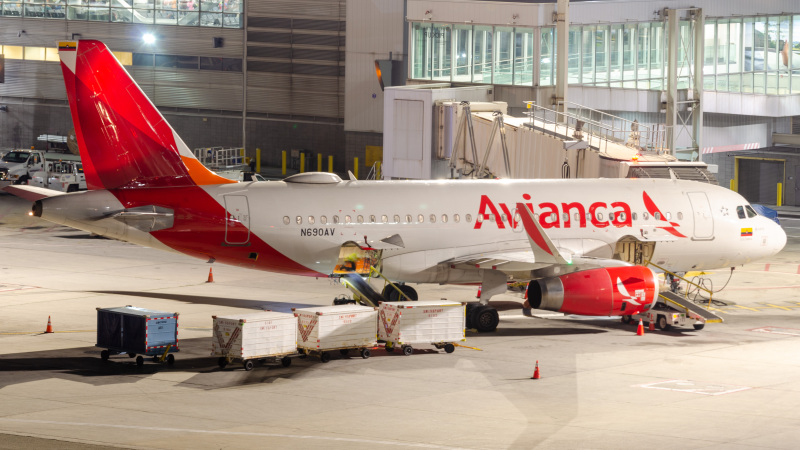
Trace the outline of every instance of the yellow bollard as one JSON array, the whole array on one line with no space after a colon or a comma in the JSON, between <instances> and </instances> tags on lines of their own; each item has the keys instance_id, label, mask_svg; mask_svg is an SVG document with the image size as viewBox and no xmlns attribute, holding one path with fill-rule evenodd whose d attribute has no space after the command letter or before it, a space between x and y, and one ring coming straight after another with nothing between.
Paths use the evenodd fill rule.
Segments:
<instances>
[{"instance_id":1,"label":"yellow bollard","mask_svg":"<svg viewBox=\"0 0 800 450\"><path fill-rule=\"evenodd\" d=\"M358 157L355 157L354 160L354 169L353 173L355 178L358 179L358 171L359 167L358 162Z\"/></svg>"},{"instance_id":2,"label":"yellow bollard","mask_svg":"<svg viewBox=\"0 0 800 450\"><path fill-rule=\"evenodd\" d=\"M735 179L731 179L730 182L730 190L736 192L736 190Z\"/></svg>"},{"instance_id":3,"label":"yellow bollard","mask_svg":"<svg viewBox=\"0 0 800 450\"><path fill-rule=\"evenodd\" d=\"M286 153L285 149L282 153L281 163L282 175L286 175Z\"/></svg>"},{"instance_id":4,"label":"yellow bollard","mask_svg":"<svg viewBox=\"0 0 800 450\"><path fill-rule=\"evenodd\" d=\"M381 178L381 163L382 162L378 161L376 163L376 175L375 179L378 180L382 179Z\"/></svg>"},{"instance_id":5,"label":"yellow bollard","mask_svg":"<svg viewBox=\"0 0 800 450\"><path fill-rule=\"evenodd\" d=\"M258 148L256 150L256 172L259 173L261 172L261 150L262 149Z\"/></svg>"},{"instance_id":6,"label":"yellow bollard","mask_svg":"<svg viewBox=\"0 0 800 450\"><path fill-rule=\"evenodd\" d=\"M318 172L322 172L322 155L323 154L319 153L317 155L317 170Z\"/></svg>"},{"instance_id":7,"label":"yellow bollard","mask_svg":"<svg viewBox=\"0 0 800 450\"><path fill-rule=\"evenodd\" d=\"M330 155L328 157L328 172L332 173L333 171L333 157L334 156Z\"/></svg>"},{"instance_id":8,"label":"yellow bollard","mask_svg":"<svg viewBox=\"0 0 800 450\"><path fill-rule=\"evenodd\" d=\"M777 183L777 206L782 206L782 183Z\"/></svg>"},{"instance_id":9,"label":"yellow bollard","mask_svg":"<svg viewBox=\"0 0 800 450\"><path fill-rule=\"evenodd\" d=\"M306 153L302 152L300 154L300 168L299 172L302 173L306 172L305 171L305 154Z\"/></svg>"}]
</instances>

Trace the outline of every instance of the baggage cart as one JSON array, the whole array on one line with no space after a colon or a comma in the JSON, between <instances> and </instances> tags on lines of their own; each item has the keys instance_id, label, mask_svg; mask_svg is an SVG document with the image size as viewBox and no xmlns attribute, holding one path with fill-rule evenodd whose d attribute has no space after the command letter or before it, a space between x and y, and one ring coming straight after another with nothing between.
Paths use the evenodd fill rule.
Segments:
<instances>
[{"instance_id":1,"label":"baggage cart","mask_svg":"<svg viewBox=\"0 0 800 450\"><path fill-rule=\"evenodd\" d=\"M112 354L126 354L131 358L136 358L136 365L143 366L145 356L152 357L153 362L166 362L171 366L174 362L174 353L179 351L178 342L178 313L171 313L140 308L129 305L123 307L105 308L97 308L97 347L104 348L101 352L101 358L107 361Z\"/></svg>"},{"instance_id":2,"label":"baggage cart","mask_svg":"<svg viewBox=\"0 0 800 450\"><path fill-rule=\"evenodd\" d=\"M379 310L379 323L378 331L380 340L385 341L387 351L391 352L399 346L405 356L412 354L414 344L430 344L449 353L454 351L456 341L465 341L465 305L457 302L439 301L402 301L400 302L381 302Z\"/></svg>"},{"instance_id":3,"label":"baggage cart","mask_svg":"<svg viewBox=\"0 0 800 450\"><path fill-rule=\"evenodd\" d=\"M351 304L298 309L293 309L294 313L297 318L298 344L298 351L304 354L317 356L324 363L330 360L332 351L339 350L342 355L346 355L350 350L357 349L363 359L369 358L371 354L371 348L377 346L377 308Z\"/></svg>"},{"instance_id":4,"label":"baggage cart","mask_svg":"<svg viewBox=\"0 0 800 450\"><path fill-rule=\"evenodd\" d=\"M285 367L291 366L291 356L297 355L297 320L293 314L266 311L256 313L231 316L212 316L213 322L212 350L211 355L218 357L218 365L224 369L229 363L235 360L240 360L245 370L249 371L253 369L256 362L268 361L279 362Z\"/></svg>"}]
</instances>

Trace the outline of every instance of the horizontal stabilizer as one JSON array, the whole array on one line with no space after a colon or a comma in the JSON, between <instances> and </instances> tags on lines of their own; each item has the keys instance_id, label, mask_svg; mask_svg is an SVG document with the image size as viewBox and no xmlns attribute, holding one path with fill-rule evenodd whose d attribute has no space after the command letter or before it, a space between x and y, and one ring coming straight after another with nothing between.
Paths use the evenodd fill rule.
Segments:
<instances>
[{"instance_id":1,"label":"horizontal stabilizer","mask_svg":"<svg viewBox=\"0 0 800 450\"><path fill-rule=\"evenodd\" d=\"M3 188L4 191L27 200L36 201L46 198L66 194L63 192L57 191L41 187L22 185L13 185Z\"/></svg>"}]
</instances>

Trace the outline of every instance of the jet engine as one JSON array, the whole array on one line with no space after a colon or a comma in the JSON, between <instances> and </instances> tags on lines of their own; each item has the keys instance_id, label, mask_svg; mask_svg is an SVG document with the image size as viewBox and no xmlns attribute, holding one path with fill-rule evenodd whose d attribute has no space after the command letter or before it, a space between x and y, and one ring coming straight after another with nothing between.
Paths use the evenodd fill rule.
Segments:
<instances>
[{"instance_id":1,"label":"jet engine","mask_svg":"<svg viewBox=\"0 0 800 450\"><path fill-rule=\"evenodd\" d=\"M600 316L615 315L630 315L649 310L656 302L659 291L659 284L656 274L649 268L642 266L624 266L583 270L559 276L533 280L528 284L527 298L531 308L555 311L572 314Z\"/></svg>"}]
</instances>

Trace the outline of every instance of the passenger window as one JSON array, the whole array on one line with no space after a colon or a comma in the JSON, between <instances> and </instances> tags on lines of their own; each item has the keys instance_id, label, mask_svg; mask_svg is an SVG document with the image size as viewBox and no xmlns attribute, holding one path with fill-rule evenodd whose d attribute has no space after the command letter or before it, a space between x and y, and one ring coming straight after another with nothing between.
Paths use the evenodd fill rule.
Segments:
<instances>
[{"instance_id":1,"label":"passenger window","mask_svg":"<svg viewBox=\"0 0 800 450\"><path fill-rule=\"evenodd\" d=\"M515 223L518 225L521 221L521 215L519 213L515 213L514 218Z\"/></svg>"},{"instance_id":2,"label":"passenger window","mask_svg":"<svg viewBox=\"0 0 800 450\"><path fill-rule=\"evenodd\" d=\"M671 218L671 214L670 212L666 212L665 214L665 218L666 220L670 220Z\"/></svg>"},{"instance_id":3,"label":"passenger window","mask_svg":"<svg viewBox=\"0 0 800 450\"><path fill-rule=\"evenodd\" d=\"M637 219L637 213L633 212L632 215L632 220L636 221Z\"/></svg>"},{"instance_id":4,"label":"passenger window","mask_svg":"<svg viewBox=\"0 0 800 450\"><path fill-rule=\"evenodd\" d=\"M409 214L407 215L406 216L406 223L410 223L409 224L413 222L412 216Z\"/></svg>"},{"instance_id":5,"label":"passenger window","mask_svg":"<svg viewBox=\"0 0 800 450\"><path fill-rule=\"evenodd\" d=\"M482 214L480 214L476 216L476 222L478 223L482 223L484 220L484 215Z\"/></svg>"},{"instance_id":6,"label":"passenger window","mask_svg":"<svg viewBox=\"0 0 800 450\"><path fill-rule=\"evenodd\" d=\"M339 216L335 215L334 217L333 215L332 222L333 224L337 224L340 223L339 218Z\"/></svg>"},{"instance_id":7,"label":"passenger window","mask_svg":"<svg viewBox=\"0 0 800 450\"><path fill-rule=\"evenodd\" d=\"M508 219L506 214L504 214L506 213L502 214L501 218L502 222L506 223L507 221L508 223Z\"/></svg>"},{"instance_id":8,"label":"passenger window","mask_svg":"<svg viewBox=\"0 0 800 450\"><path fill-rule=\"evenodd\" d=\"M459 214L454 214L453 217L453 219L455 223L459 223L460 222L460 218Z\"/></svg>"},{"instance_id":9,"label":"passenger window","mask_svg":"<svg viewBox=\"0 0 800 450\"><path fill-rule=\"evenodd\" d=\"M436 216L435 214L431 214L429 219L430 219L431 224L436 222Z\"/></svg>"},{"instance_id":10,"label":"passenger window","mask_svg":"<svg viewBox=\"0 0 800 450\"><path fill-rule=\"evenodd\" d=\"M617 220L620 222L625 222L626 218L626 216L624 212L619 212Z\"/></svg>"},{"instance_id":11,"label":"passenger window","mask_svg":"<svg viewBox=\"0 0 800 450\"><path fill-rule=\"evenodd\" d=\"M393 219L394 221L394 223L400 223L401 219L399 215L394 215Z\"/></svg>"},{"instance_id":12,"label":"passenger window","mask_svg":"<svg viewBox=\"0 0 800 450\"><path fill-rule=\"evenodd\" d=\"M345 224L350 224L352 221L351 217L348 215L346 215L345 218Z\"/></svg>"},{"instance_id":13,"label":"passenger window","mask_svg":"<svg viewBox=\"0 0 800 450\"><path fill-rule=\"evenodd\" d=\"M562 213L562 219L565 223L569 221L569 217L568 213Z\"/></svg>"},{"instance_id":14,"label":"passenger window","mask_svg":"<svg viewBox=\"0 0 800 450\"><path fill-rule=\"evenodd\" d=\"M655 212L653 215L654 219L656 220L660 220L661 216L659 212Z\"/></svg>"},{"instance_id":15,"label":"passenger window","mask_svg":"<svg viewBox=\"0 0 800 450\"><path fill-rule=\"evenodd\" d=\"M308 219L308 224L313 225L315 222L314 216L309 216Z\"/></svg>"},{"instance_id":16,"label":"passenger window","mask_svg":"<svg viewBox=\"0 0 800 450\"><path fill-rule=\"evenodd\" d=\"M603 219L603 213L599 212L597 212L596 215L596 220L598 221L602 221Z\"/></svg>"},{"instance_id":17,"label":"passenger window","mask_svg":"<svg viewBox=\"0 0 800 450\"><path fill-rule=\"evenodd\" d=\"M448 216L445 214L443 214L442 217L442 223L447 223L448 221Z\"/></svg>"},{"instance_id":18,"label":"passenger window","mask_svg":"<svg viewBox=\"0 0 800 450\"><path fill-rule=\"evenodd\" d=\"M614 221L614 217L615 217L614 213L609 213L608 218L609 221Z\"/></svg>"},{"instance_id":19,"label":"passenger window","mask_svg":"<svg viewBox=\"0 0 800 450\"><path fill-rule=\"evenodd\" d=\"M283 218L283 222L286 226L287 225L290 223L290 219L289 216L284 216Z\"/></svg>"},{"instance_id":20,"label":"passenger window","mask_svg":"<svg viewBox=\"0 0 800 450\"><path fill-rule=\"evenodd\" d=\"M419 213L417 220L418 218L418 223L424 223L424 215L420 214Z\"/></svg>"},{"instance_id":21,"label":"passenger window","mask_svg":"<svg viewBox=\"0 0 800 450\"><path fill-rule=\"evenodd\" d=\"M575 222L579 222L580 220L580 213L576 212L575 214L574 212L574 218Z\"/></svg>"},{"instance_id":22,"label":"passenger window","mask_svg":"<svg viewBox=\"0 0 800 450\"><path fill-rule=\"evenodd\" d=\"M376 216L374 215L370 215L369 221L371 222L369 223L375 223L376 221Z\"/></svg>"},{"instance_id":23,"label":"passenger window","mask_svg":"<svg viewBox=\"0 0 800 450\"><path fill-rule=\"evenodd\" d=\"M296 223L299 225L301 225L303 221L301 216L296 216Z\"/></svg>"},{"instance_id":24,"label":"passenger window","mask_svg":"<svg viewBox=\"0 0 800 450\"><path fill-rule=\"evenodd\" d=\"M679 220L683 220L683 216L682 212L678 212L677 215L677 219Z\"/></svg>"},{"instance_id":25,"label":"passenger window","mask_svg":"<svg viewBox=\"0 0 800 450\"><path fill-rule=\"evenodd\" d=\"M587 212L586 215L586 221L589 222L591 221L592 217L591 218L591 213Z\"/></svg>"},{"instance_id":26,"label":"passenger window","mask_svg":"<svg viewBox=\"0 0 800 450\"><path fill-rule=\"evenodd\" d=\"M386 215L382 215L381 219L383 223L387 223L388 221L388 216Z\"/></svg>"},{"instance_id":27,"label":"passenger window","mask_svg":"<svg viewBox=\"0 0 800 450\"><path fill-rule=\"evenodd\" d=\"M758 215L754 209L749 205L746 205L745 208L746 208L748 217L750 218L754 217Z\"/></svg>"},{"instance_id":28,"label":"passenger window","mask_svg":"<svg viewBox=\"0 0 800 450\"><path fill-rule=\"evenodd\" d=\"M357 221L360 225L361 224L364 222L364 219L362 215L358 215L357 217Z\"/></svg>"},{"instance_id":29,"label":"passenger window","mask_svg":"<svg viewBox=\"0 0 800 450\"><path fill-rule=\"evenodd\" d=\"M472 219L472 216L469 214L468 213L465 217L465 220L469 223L471 223Z\"/></svg>"},{"instance_id":30,"label":"passenger window","mask_svg":"<svg viewBox=\"0 0 800 450\"><path fill-rule=\"evenodd\" d=\"M324 225L325 224L327 224L327 217L323 215L324 216L320 216L320 223Z\"/></svg>"},{"instance_id":31,"label":"passenger window","mask_svg":"<svg viewBox=\"0 0 800 450\"><path fill-rule=\"evenodd\" d=\"M746 218L744 210L745 209L741 206L737 206L736 208L737 214L739 219L744 219Z\"/></svg>"},{"instance_id":32,"label":"passenger window","mask_svg":"<svg viewBox=\"0 0 800 450\"><path fill-rule=\"evenodd\" d=\"M648 212L644 212L642 215L643 220L648 220L649 218L649 214Z\"/></svg>"}]
</instances>

